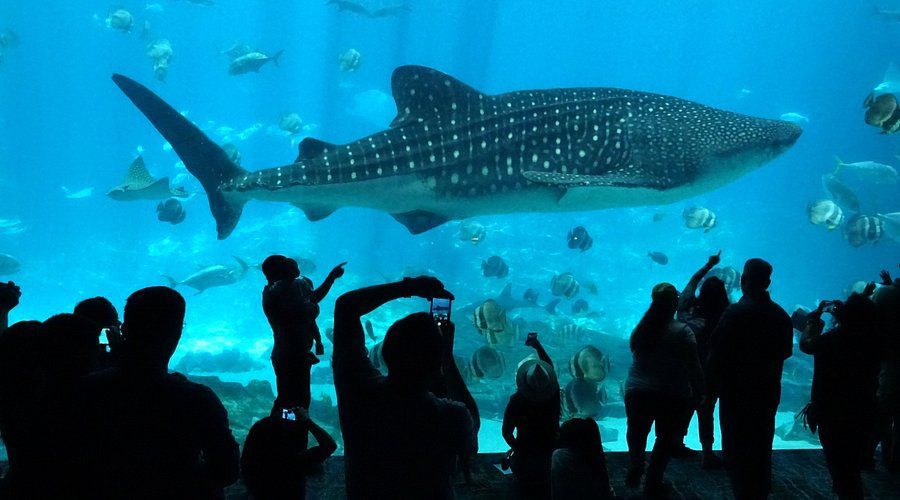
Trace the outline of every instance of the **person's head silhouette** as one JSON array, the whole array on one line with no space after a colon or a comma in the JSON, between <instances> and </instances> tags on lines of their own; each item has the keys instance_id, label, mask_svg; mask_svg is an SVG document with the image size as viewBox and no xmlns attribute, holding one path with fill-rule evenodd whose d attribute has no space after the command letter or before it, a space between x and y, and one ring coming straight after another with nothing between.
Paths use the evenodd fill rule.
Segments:
<instances>
[{"instance_id":1,"label":"person's head silhouette","mask_svg":"<svg viewBox=\"0 0 900 500\"><path fill-rule=\"evenodd\" d=\"M746 261L741 279L741 287L744 294L757 295L766 291L771 283L772 266L767 261L758 258L754 258Z\"/></svg>"},{"instance_id":2,"label":"person's head silhouette","mask_svg":"<svg viewBox=\"0 0 900 500\"><path fill-rule=\"evenodd\" d=\"M98 296L81 301L76 306L73 312L75 315L86 319L95 323L98 329L100 329L120 326L119 315L117 310L109 300L103 297Z\"/></svg>"},{"instance_id":3,"label":"person's head silhouette","mask_svg":"<svg viewBox=\"0 0 900 500\"><path fill-rule=\"evenodd\" d=\"M578 450L586 454L602 453L602 442L599 428L597 423L593 419L587 418L572 418L561 425L559 429L558 440L558 447Z\"/></svg>"},{"instance_id":4,"label":"person's head silhouette","mask_svg":"<svg viewBox=\"0 0 900 500\"><path fill-rule=\"evenodd\" d=\"M854 333L872 333L875 329L877 325L877 306L868 298L860 294L855 293L850 295L846 302L834 309L833 316L840 327L846 331Z\"/></svg>"},{"instance_id":5,"label":"person's head silhouette","mask_svg":"<svg viewBox=\"0 0 900 500\"><path fill-rule=\"evenodd\" d=\"M43 323L42 333L43 363L49 376L54 380L69 379L84 375L97 368L98 363L97 354L99 345L96 327L93 322L82 317L67 313L54 315Z\"/></svg>"},{"instance_id":6,"label":"person's head silhouette","mask_svg":"<svg viewBox=\"0 0 900 500\"><path fill-rule=\"evenodd\" d=\"M698 308L704 316L720 316L728 306L730 302L727 290L723 281L717 277L710 277L704 281L700 288L696 303Z\"/></svg>"},{"instance_id":7,"label":"person's head silhouette","mask_svg":"<svg viewBox=\"0 0 900 500\"><path fill-rule=\"evenodd\" d=\"M144 363L150 366L159 366L166 367L181 337L185 312L185 301L178 292L168 287L157 286L142 289L133 293L126 301L122 330L126 341L128 355L131 361Z\"/></svg>"},{"instance_id":8,"label":"person's head silhouette","mask_svg":"<svg viewBox=\"0 0 900 500\"><path fill-rule=\"evenodd\" d=\"M402 385L426 387L441 367L442 339L440 331L431 315L423 312L411 314L399 320L388 328L382 346L382 355L388 371L388 379Z\"/></svg>"},{"instance_id":9,"label":"person's head silhouette","mask_svg":"<svg viewBox=\"0 0 900 500\"><path fill-rule=\"evenodd\" d=\"M296 260L285 256L276 254L266 258L262 264L261 269L269 284L286 279L297 279L300 275L299 265Z\"/></svg>"}]
</instances>

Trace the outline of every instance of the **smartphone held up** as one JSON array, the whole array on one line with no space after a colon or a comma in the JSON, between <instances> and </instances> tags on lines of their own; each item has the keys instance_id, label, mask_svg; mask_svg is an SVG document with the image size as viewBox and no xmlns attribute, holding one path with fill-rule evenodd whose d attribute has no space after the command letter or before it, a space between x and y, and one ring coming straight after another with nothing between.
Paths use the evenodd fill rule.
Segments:
<instances>
[{"instance_id":1,"label":"smartphone held up","mask_svg":"<svg viewBox=\"0 0 900 500\"><path fill-rule=\"evenodd\" d=\"M452 303L452 299L442 298L433 298L431 301L430 311L433 318L439 325L450 321Z\"/></svg>"}]
</instances>

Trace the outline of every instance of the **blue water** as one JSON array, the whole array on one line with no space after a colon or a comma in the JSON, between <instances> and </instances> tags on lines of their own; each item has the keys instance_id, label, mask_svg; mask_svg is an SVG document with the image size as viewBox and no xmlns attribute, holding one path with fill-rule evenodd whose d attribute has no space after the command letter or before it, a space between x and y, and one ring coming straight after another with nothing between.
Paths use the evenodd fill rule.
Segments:
<instances>
[{"instance_id":1,"label":"blue water","mask_svg":"<svg viewBox=\"0 0 900 500\"><path fill-rule=\"evenodd\" d=\"M786 307L842 296L852 282L877 278L878 269L896 267L900 246L888 240L854 249L839 234L808 223L805 204L824 197L820 176L833 169L835 154L848 161L896 162L897 139L864 125L862 102L896 56L900 26L872 17L870 1L668 1L408 0L412 12L384 19L365 19L313 0L218 0L211 8L183 1L157 0L161 12L139 0L114 2L134 13L136 27L129 34L106 28L107 2L74 0L42 8L21 0L0 3L0 30L11 28L22 38L0 64L0 219L22 221L18 231L0 231L0 252L18 257L23 268L10 278L22 285L24 296L12 319L42 318L71 308L79 300L102 293L121 307L128 294L139 287L164 283L161 274L183 278L204 264L234 264L231 255L257 262L274 251L306 256L319 266L311 276L317 284L334 264L348 260L347 275L324 304L319 326L330 327L333 298L345 290L402 275L405 266L436 272L457 295L457 305L479 303L512 283L517 294L532 286L548 301L553 274L569 271L598 284L598 295L581 294L602 317L570 320L592 329L625 338L649 302L649 288L663 280L682 286L710 253L723 250L723 264L739 267L747 257L766 257L775 267L773 297ZM384 213L346 207L321 222L309 223L298 210L280 203L249 203L234 235L219 242L203 193L156 132L109 80L114 71L145 83L219 140L217 129L226 125L240 132L259 124L259 130L236 143L249 170L290 163L300 137L288 137L277 128L282 113L297 112L308 126L305 134L340 144L383 129L394 115L389 86L391 70L404 63L436 67L486 92L573 86L621 87L673 95L738 112L772 118L791 111L810 117L801 140L782 157L720 189L673 205L576 213L479 217L488 237L478 246L458 240L456 222L415 237ZM260 308L261 274L253 270L240 283L195 295L187 288L188 312L184 337L172 365L188 352L237 348L265 365L272 338ZM186 202L187 220L176 227L156 221L155 202L115 202L103 194L121 181L139 146L153 175L173 178L198 195ZM285 49L280 66L268 65L255 74L229 77L222 50L242 41L269 53ZM140 32L146 20L155 38L169 38L174 54L166 83L155 80ZM866 213L900 210L900 186L855 185ZM714 209L720 225L708 233L684 228L681 210L695 204ZM596 243L582 255L565 248L565 233L576 224L587 227ZM399 315L428 305L410 300L372 315L379 335ZM458 354L466 356L484 342L466 318L455 318L460 326ZM491 255L502 255L512 270L505 280L482 277L479 263ZM342 72L336 58L350 47L362 53L362 65L353 73ZM218 374L228 380L273 379L266 368L251 372ZM503 400L511 388L511 377L484 396ZM647 251L665 251L671 262L663 267L650 262ZM482 449L503 449L497 432L482 439ZM90 197L67 199L64 190L94 189ZM573 348L559 348L553 353L564 366ZM785 420L806 401L786 401ZM525 351L509 350L513 367ZM622 422L610 419L605 426L623 430ZM650 222L657 211L666 215L660 223ZM616 381L609 380L609 391L617 398ZM623 439L606 444L622 448Z\"/></svg>"}]
</instances>

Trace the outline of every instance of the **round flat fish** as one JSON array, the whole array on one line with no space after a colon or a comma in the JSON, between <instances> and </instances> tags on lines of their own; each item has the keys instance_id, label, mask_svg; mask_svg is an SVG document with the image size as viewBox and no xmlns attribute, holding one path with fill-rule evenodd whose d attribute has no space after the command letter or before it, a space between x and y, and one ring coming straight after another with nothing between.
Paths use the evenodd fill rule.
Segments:
<instances>
[{"instance_id":1,"label":"round flat fish","mask_svg":"<svg viewBox=\"0 0 900 500\"><path fill-rule=\"evenodd\" d=\"M167 222L175 225L179 224L185 220L186 213L181 202L173 197L159 203L156 209L158 221Z\"/></svg>"},{"instance_id":2,"label":"round flat fish","mask_svg":"<svg viewBox=\"0 0 900 500\"><path fill-rule=\"evenodd\" d=\"M568 248L573 249L577 249L583 252L591 248L594 241L584 226L578 226L568 231L567 240Z\"/></svg>"}]
</instances>

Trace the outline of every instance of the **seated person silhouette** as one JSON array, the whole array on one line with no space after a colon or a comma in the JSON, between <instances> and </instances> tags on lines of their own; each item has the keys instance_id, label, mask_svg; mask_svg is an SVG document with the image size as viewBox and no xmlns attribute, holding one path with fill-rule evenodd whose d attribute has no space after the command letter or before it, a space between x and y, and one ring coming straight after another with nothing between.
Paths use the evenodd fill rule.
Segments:
<instances>
[{"instance_id":1,"label":"seated person silhouette","mask_svg":"<svg viewBox=\"0 0 900 500\"><path fill-rule=\"evenodd\" d=\"M611 487L599 427L593 419L572 418L560 426L557 448L552 454L551 479L553 500L608 499L616 495Z\"/></svg>"},{"instance_id":2,"label":"seated person silhouette","mask_svg":"<svg viewBox=\"0 0 900 500\"><path fill-rule=\"evenodd\" d=\"M537 351L538 359L527 359L520 364L516 378L517 390L510 398L504 413L502 429L503 438L510 447L509 462L515 477L515 496L519 498L547 498L550 493L550 467L552 454L555 449L560 417L560 392L556 374L551 359L537 338L537 333L529 333L525 344Z\"/></svg>"},{"instance_id":3,"label":"seated person silhouette","mask_svg":"<svg viewBox=\"0 0 900 500\"><path fill-rule=\"evenodd\" d=\"M90 321L95 325L98 341L105 332L107 339L107 344L99 344L98 364L100 368L109 368L115 364L115 358L119 353L122 341L121 332L121 323L118 312L111 302L106 298L98 296L80 301L72 313Z\"/></svg>"},{"instance_id":4,"label":"seated person silhouette","mask_svg":"<svg viewBox=\"0 0 900 500\"><path fill-rule=\"evenodd\" d=\"M337 445L331 436L311 419L304 407L278 408L270 415L256 422L251 428L245 442L241 458L242 477L252 499L259 500L305 499L306 477L316 471L328 457L336 451ZM308 449L309 433L315 438L317 445Z\"/></svg>"},{"instance_id":5,"label":"seated person silhouette","mask_svg":"<svg viewBox=\"0 0 900 500\"><path fill-rule=\"evenodd\" d=\"M276 377L277 397L273 408L300 406L308 409L311 401L310 387L310 372L313 365L320 361L312 351L313 342L316 346L316 354L324 354L324 349L316 320L319 314L319 304L329 292L335 281L344 274L343 263L333 268L320 287L314 290L312 280L301 275L298 263L293 259L280 255L273 255L265 259L261 267L267 281L262 296L263 309L273 331L274 343L271 357Z\"/></svg>"},{"instance_id":6,"label":"seated person silhouette","mask_svg":"<svg viewBox=\"0 0 900 500\"><path fill-rule=\"evenodd\" d=\"M84 382L81 419L82 433L83 475L89 479L81 498L222 498L224 487L237 480L239 466L239 448L230 430L227 413L219 399L208 387L188 381L182 374L168 373L167 366L181 336L185 312L185 301L179 293L167 287L150 287L135 292L127 299L122 330L124 341L120 365L91 375Z\"/></svg>"},{"instance_id":7,"label":"seated person silhouette","mask_svg":"<svg viewBox=\"0 0 900 500\"><path fill-rule=\"evenodd\" d=\"M420 277L348 292L337 299L335 312L333 371L345 453L347 496L352 499L365 498L411 498L446 499L455 497L452 480L458 457L472 456L477 450L472 414L460 400L439 399L428 390L442 365L443 339L437 323L430 313L413 313L391 325L384 338L382 352L388 373L386 378L372 365L367 355L361 317L394 300L406 297L453 298L438 279L428 277ZM449 363L446 369L456 370L456 363Z\"/></svg>"}]
</instances>

